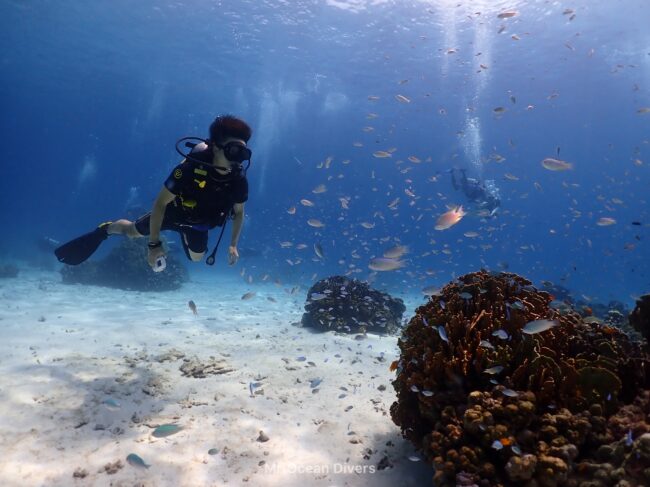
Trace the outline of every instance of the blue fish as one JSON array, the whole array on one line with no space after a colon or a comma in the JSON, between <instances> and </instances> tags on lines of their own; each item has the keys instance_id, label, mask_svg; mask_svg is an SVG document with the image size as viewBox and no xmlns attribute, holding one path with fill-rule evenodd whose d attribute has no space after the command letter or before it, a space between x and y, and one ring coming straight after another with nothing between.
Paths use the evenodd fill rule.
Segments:
<instances>
[{"instance_id":1,"label":"blue fish","mask_svg":"<svg viewBox=\"0 0 650 487\"><path fill-rule=\"evenodd\" d=\"M310 387L313 389L317 387L322 383L322 379L320 378L314 378L316 379L311 379L309 380L310 384Z\"/></svg>"},{"instance_id":2,"label":"blue fish","mask_svg":"<svg viewBox=\"0 0 650 487\"><path fill-rule=\"evenodd\" d=\"M169 436L174 434L182 430L182 426L175 424L164 424L159 426L153 431L152 436L157 438L161 438Z\"/></svg>"},{"instance_id":3,"label":"blue fish","mask_svg":"<svg viewBox=\"0 0 650 487\"><path fill-rule=\"evenodd\" d=\"M625 443L628 447L632 445L634 441L633 438L632 431L633 430L629 429L627 435L626 433Z\"/></svg>"},{"instance_id":4,"label":"blue fish","mask_svg":"<svg viewBox=\"0 0 650 487\"><path fill-rule=\"evenodd\" d=\"M150 466L151 465L145 463L143 459L136 454L132 453L126 457L126 462L132 466L139 468L149 468Z\"/></svg>"},{"instance_id":5,"label":"blue fish","mask_svg":"<svg viewBox=\"0 0 650 487\"><path fill-rule=\"evenodd\" d=\"M445 301L441 300L439 302L440 307L444 310L446 307Z\"/></svg>"}]
</instances>

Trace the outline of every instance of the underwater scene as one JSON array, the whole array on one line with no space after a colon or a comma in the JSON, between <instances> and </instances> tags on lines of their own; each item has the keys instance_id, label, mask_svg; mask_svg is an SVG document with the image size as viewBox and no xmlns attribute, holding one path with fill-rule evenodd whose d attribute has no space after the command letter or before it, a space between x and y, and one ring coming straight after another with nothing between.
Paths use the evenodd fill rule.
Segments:
<instances>
[{"instance_id":1,"label":"underwater scene","mask_svg":"<svg viewBox=\"0 0 650 487\"><path fill-rule=\"evenodd\" d=\"M647 0L168 0L4 0L0 5L0 116L2 169L0 263L0 486L228 487L418 487L422 486L631 487L650 486L650 4Z\"/></svg>"}]
</instances>

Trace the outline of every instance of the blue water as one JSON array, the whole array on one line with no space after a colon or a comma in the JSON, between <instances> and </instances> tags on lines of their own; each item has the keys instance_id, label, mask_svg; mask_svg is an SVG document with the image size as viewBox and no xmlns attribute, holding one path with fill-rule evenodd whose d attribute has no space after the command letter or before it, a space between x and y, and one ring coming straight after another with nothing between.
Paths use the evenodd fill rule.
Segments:
<instances>
[{"instance_id":1,"label":"blue water","mask_svg":"<svg viewBox=\"0 0 650 487\"><path fill-rule=\"evenodd\" d=\"M242 258L235 268L226 267L225 244L214 268L187 262L193 273L241 273L309 286L315 279L348 272L399 295L418 295L424 286L444 284L454 277L481 267L514 271L538 283L546 279L600 302L616 299L630 304L634 296L650 291L650 207L650 115L637 112L650 104L650 7L646 0L553 2L369 1L364 0L195 2L109 1L80 2L62 1L4 1L0 7L0 119L2 175L0 260L4 262L43 262L33 242L44 234L65 242L104 221L121 217L133 206L150 207L165 178L180 159L173 149L176 139L188 135L207 137L208 124L220 113L235 113L253 126L250 194L240 246L264 252L264 258ZM464 166L473 177L495 180L503 203L496 217L483 221L451 184L447 169ZM396 243L410 247L402 270L374 274L367 263ZM446 231L434 231L435 220L453 204L469 206L470 214ZM574 170L553 173L540 166L543 158L556 156L573 164ZM326 259L315 259L313 243L322 243ZM374 158L373 151L394 149L390 158ZM595 225L600 217L615 218L614 226ZM320 230L307 225L309 217L326 224ZM513 18L497 18L505 9L519 12ZM298 203L304 197L316 203L311 209ZM324 194L311 193L320 183L328 187ZM348 210L342 208L339 198L350 198ZM362 222L376 223L372 230L360 226ZM477 238L463 237L465 232L478 232ZM330 168L317 167L331 157ZM396 210L387 206L399 196ZM288 240L294 247L280 248Z\"/></svg>"}]
</instances>

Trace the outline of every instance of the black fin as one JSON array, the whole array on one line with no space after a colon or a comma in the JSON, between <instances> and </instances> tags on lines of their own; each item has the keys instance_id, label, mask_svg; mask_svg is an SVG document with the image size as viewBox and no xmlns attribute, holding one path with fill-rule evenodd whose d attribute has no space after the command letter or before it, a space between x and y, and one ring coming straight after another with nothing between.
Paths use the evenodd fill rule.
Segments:
<instances>
[{"instance_id":1,"label":"black fin","mask_svg":"<svg viewBox=\"0 0 650 487\"><path fill-rule=\"evenodd\" d=\"M59 261L65 264L72 265L76 265L80 264L89 258L97 249L102 242L108 237L107 228L108 224L103 224L94 230L68 242L55 249L54 253Z\"/></svg>"}]
</instances>

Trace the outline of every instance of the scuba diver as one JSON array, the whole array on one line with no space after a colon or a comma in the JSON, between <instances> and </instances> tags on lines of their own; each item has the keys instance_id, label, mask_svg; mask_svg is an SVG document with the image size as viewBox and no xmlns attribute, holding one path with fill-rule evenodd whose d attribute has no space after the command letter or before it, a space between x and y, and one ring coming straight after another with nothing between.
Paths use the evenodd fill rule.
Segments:
<instances>
[{"instance_id":1,"label":"scuba diver","mask_svg":"<svg viewBox=\"0 0 650 487\"><path fill-rule=\"evenodd\" d=\"M500 206L500 201L499 192L493 180L487 180L483 182L473 178L468 178L464 169L458 169L454 168L449 171L451 172L452 184L455 190L461 190L469 201L475 204L479 210L486 210L490 216L494 216ZM457 172L460 172L460 181L457 177Z\"/></svg>"},{"instance_id":2,"label":"scuba diver","mask_svg":"<svg viewBox=\"0 0 650 487\"><path fill-rule=\"evenodd\" d=\"M211 265L224 232L228 217L234 220L227 260L231 266L237 262L239 255L237 247L244 219L244 204L248 198L248 182L246 176L252 153L246 145L252 134L252 129L242 120L231 115L223 115L217 117L210 126L208 140L185 136L176 143L176 150L185 158L172 171L159 192L151 211L132 221L124 219L100 224L96 229L57 248L55 254L60 262L70 265L78 265L90 257L108 236L116 234L125 235L130 238L149 237L147 262L158 273L166 267L166 252L160 240L160 230L172 230L179 233L186 256L193 261L200 261L207 250L208 231L218 226L222 227L216 246L206 262ZM185 146L191 148L191 152L186 154L178 148L179 142L198 139L197 144L186 142ZM248 161L246 168L242 167L243 161Z\"/></svg>"}]
</instances>

